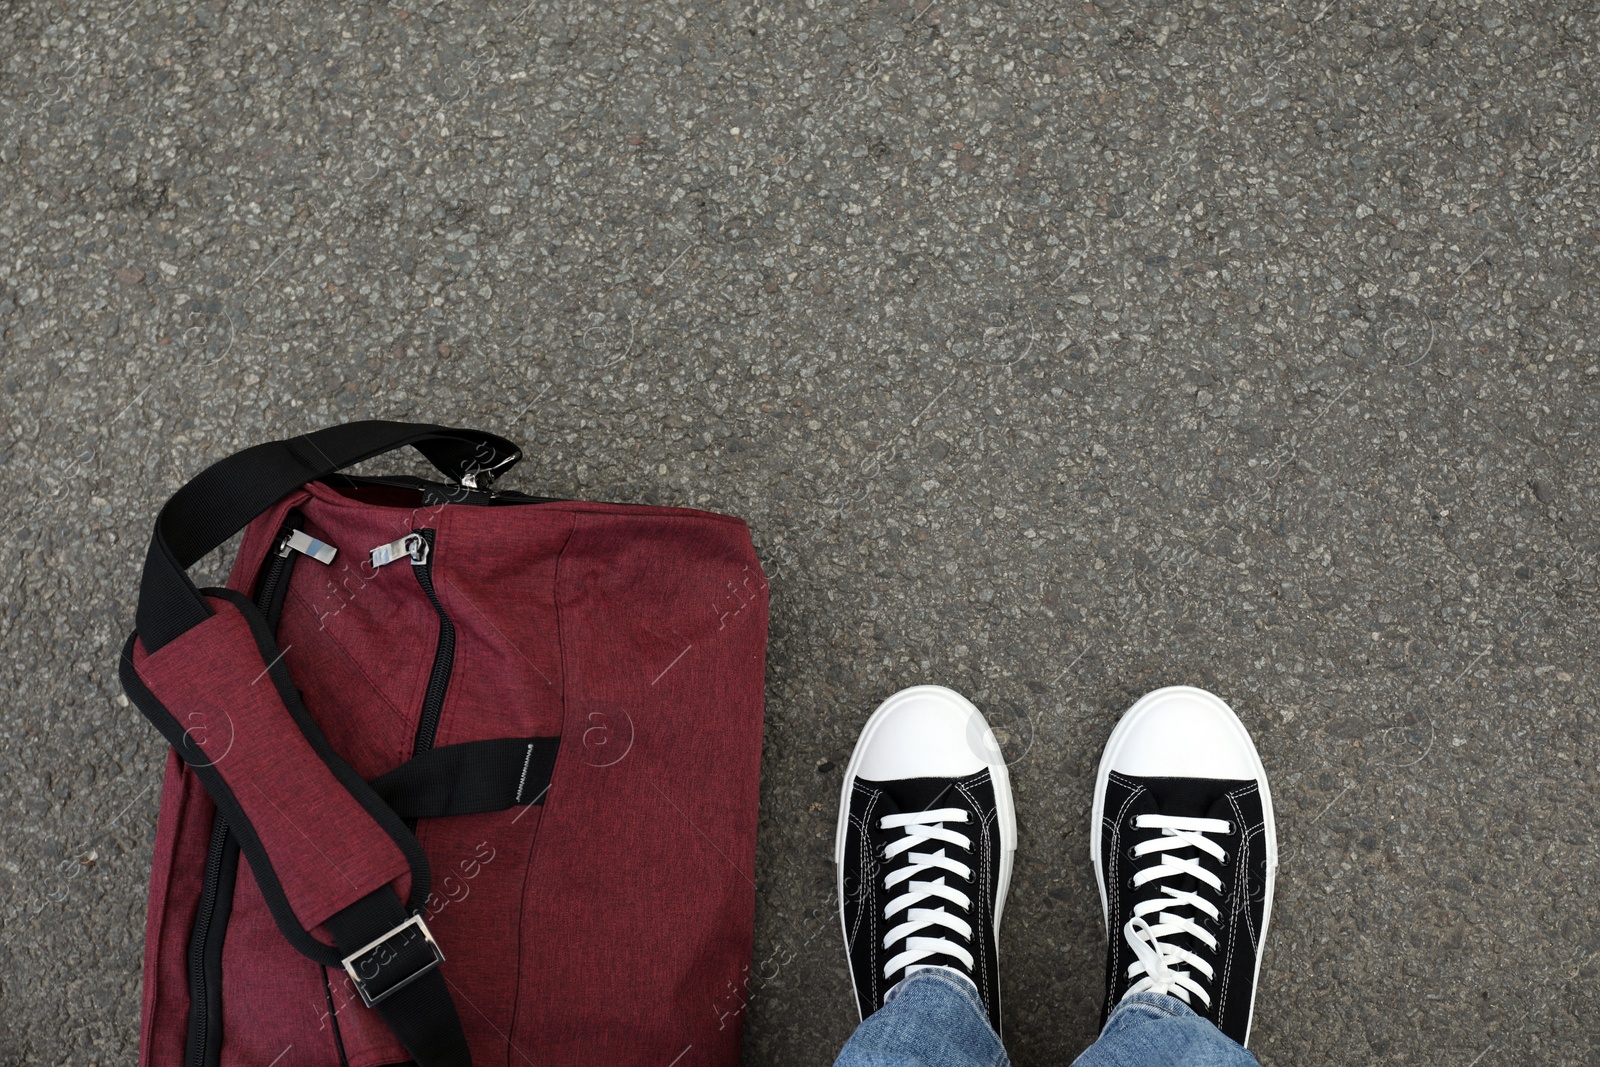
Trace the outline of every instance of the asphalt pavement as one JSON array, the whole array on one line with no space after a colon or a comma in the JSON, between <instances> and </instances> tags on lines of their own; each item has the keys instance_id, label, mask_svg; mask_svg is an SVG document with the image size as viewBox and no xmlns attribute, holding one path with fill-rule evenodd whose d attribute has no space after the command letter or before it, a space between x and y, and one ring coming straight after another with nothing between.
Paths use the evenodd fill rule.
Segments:
<instances>
[{"instance_id":1,"label":"asphalt pavement","mask_svg":"<svg viewBox=\"0 0 1600 1067\"><path fill-rule=\"evenodd\" d=\"M1596 701L1600 383L1599 12L1592 3L1102 2L983 1L262 3L16 0L0 10L0 679L0 1064L128 1064L136 1060L145 895L165 745L121 696L115 669L155 508L190 475L243 446L355 418L403 418L490 428L528 450L509 487L553 496L692 505L746 517L772 584L755 957L748 988L713 1009L743 1021L748 1064L829 1064L855 1022L832 892L831 846L842 766L870 709L898 687L934 681L966 692L1003 733L1022 835L1001 943L1010 1050L1018 1065L1066 1063L1094 1038L1104 934L1086 845L1093 763L1119 713L1148 688L1190 682L1227 698L1254 733L1275 788L1282 860L1252 1044L1264 1065L1593 1063L1600 1054Z\"/></svg>"}]
</instances>

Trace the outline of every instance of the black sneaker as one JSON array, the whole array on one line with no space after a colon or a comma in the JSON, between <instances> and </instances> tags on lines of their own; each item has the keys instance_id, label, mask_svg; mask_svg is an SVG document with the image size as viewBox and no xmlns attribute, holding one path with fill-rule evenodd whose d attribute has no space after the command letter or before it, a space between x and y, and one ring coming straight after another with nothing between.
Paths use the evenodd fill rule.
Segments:
<instances>
[{"instance_id":1,"label":"black sneaker","mask_svg":"<svg viewBox=\"0 0 1600 1067\"><path fill-rule=\"evenodd\" d=\"M883 1006L886 994L909 974L927 967L951 968L974 982L997 1034L1001 1024L997 938L1017 840L1009 777L996 740L979 711L960 694L931 684L903 690L887 699L867 721L845 773L836 841L836 859L843 931L859 1010L863 1019Z\"/></svg>"},{"instance_id":2,"label":"black sneaker","mask_svg":"<svg viewBox=\"0 0 1600 1067\"><path fill-rule=\"evenodd\" d=\"M1096 779L1090 841L1108 931L1107 994L1100 1025L1124 997L1144 991L1176 996L1242 1046L1248 1042L1256 982L1272 903L1277 851L1272 805L1265 772L1248 732L1225 702L1204 690L1181 686L1160 689L1144 696L1122 717L1107 743Z\"/></svg>"}]
</instances>

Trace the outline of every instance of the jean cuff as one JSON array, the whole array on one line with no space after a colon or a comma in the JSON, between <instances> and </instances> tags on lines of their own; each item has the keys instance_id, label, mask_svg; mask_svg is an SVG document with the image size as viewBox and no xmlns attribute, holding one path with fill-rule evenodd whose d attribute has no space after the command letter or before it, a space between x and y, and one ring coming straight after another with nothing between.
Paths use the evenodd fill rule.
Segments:
<instances>
[{"instance_id":1,"label":"jean cuff","mask_svg":"<svg viewBox=\"0 0 1600 1067\"><path fill-rule=\"evenodd\" d=\"M1139 1014L1158 1014L1176 1017L1202 1018L1185 1003L1173 996L1151 992L1142 992L1125 997L1113 1010L1108 1017L1106 1027L1110 1026L1112 1021L1125 1012L1133 1011Z\"/></svg>"},{"instance_id":2,"label":"jean cuff","mask_svg":"<svg viewBox=\"0 0 1600 1067\"><path fill-rule=\"evenodd\" d=\"M942 968L927 968L916 972L899 983L886 995L884 1003L889 1003L907 991L907 987L915 983L919 985L937 984L959 992L980 1018L987 1022L988 1012L974 983L958 973Z\"/></svg>"}]
</instances>

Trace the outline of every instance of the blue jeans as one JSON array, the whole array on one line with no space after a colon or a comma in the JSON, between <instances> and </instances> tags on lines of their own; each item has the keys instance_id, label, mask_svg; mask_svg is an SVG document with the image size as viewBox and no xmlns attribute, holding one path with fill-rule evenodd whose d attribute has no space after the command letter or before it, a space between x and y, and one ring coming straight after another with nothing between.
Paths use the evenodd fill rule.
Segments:
<instances>
[{"instance_id":1,"label":"blue jeans","mask_svg":"<svg viewBox=\"0 0 1600 1067\"><path fill-rule=\"evenodd\" d=\"M843 1049L834 1067L1006 1067L1009 1062L1000 1040L991 1027L975 986L949 971L925 970L914 973L894 990L884 1007L863 1021ZM1079 1056L1073 1067L1258 1067L1256 1058L1174 997L1142 992L1126 999L1114 1010L1099 1039Z\"/></svg>"}]
</instances>

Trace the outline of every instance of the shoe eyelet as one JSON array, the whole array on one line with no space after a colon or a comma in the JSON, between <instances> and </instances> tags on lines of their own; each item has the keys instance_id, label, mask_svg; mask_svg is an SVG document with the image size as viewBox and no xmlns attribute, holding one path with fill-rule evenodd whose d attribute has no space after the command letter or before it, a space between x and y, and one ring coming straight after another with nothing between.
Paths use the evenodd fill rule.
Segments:
<instances>
[{"instance_id":1,"label":"shoe eyelet","mask_svg":"<svg viewBox=\"0 0 1600 1067\"><path fill-rule=\"evenodd\" d=\"M1130 846L1127 850L1127 859L1131 861L1136 861L1138 858L1135 853L1136 846Z\"/></svg>"}]
</instances>

